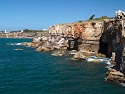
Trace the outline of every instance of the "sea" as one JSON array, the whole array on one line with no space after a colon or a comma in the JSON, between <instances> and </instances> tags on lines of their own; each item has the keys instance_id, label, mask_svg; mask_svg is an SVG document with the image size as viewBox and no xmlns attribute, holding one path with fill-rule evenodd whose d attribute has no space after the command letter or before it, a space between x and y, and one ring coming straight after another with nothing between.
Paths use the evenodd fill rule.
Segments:
<instances>
[{"instance_id":1,"label":"sea","mask_svg":"<svg viewBox=\"0 0 125 94\"><path fill-rule=\"evenodd\" d=\"M37 52L36 53L35 48L28 47L21 45L21 43L30 42L32 41L32 39L12 38L0 38L0 94L125 94L125 87L122 85L117 84L112 82L107 82L105 78L106 78L107 66L108 66L107 62L94 63L85 61L73 61L72 59L73 55L67 54L64 56L56 56L58 57L51 56L51 52Z\"/></svg>"}]
</instances>

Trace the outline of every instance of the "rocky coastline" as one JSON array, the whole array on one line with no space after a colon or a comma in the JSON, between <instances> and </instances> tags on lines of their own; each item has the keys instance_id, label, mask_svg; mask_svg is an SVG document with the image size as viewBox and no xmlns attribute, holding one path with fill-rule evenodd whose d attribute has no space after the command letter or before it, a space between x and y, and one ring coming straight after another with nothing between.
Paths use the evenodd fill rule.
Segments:
<instances>
[{"instance_id":1,"label":"rocky coastline","mask_svg":"<svg viewBox=\"0 0 125 94\"><path fill-rule=\"evenodd\" d=\"M66 50L71 51L68 53L75 53L73 60L84 60L88 57L91 56L95 55L93 56L105 57L105 55L100 53L98 53L99 45L99 39L102 31L101 31L103 26L103 22L97 22L96 21L95 26L91 26L93 25L91 24L95 22L85 22L87 23L82 23L66 24L53 26L53 30L51 25L49 32L50 36L48 37L43 36L39 37L37 37L33 38L33 41L26 44L26 46L32 47L37 49L35 50L39 52L43 51L46 52L52 51L55 52L51 55L56 56L60 56L64 55L64 54ZM61 30L65 30L63 29L67 30L67 33L61 32ZM57 31L55 34L55 30ZM61 27L65 26L64 27L64 28ZM83 34L80 33L83 32ZM57 29L58 26L58 31ZM95 36L92 35L94 34ZM95 31L96 29L96 33ZM56 52L57 50L57 54ZM66 26L68 27L65 27ZM87 27L84 27L85 26Z\"/></svg>"},{"instance_id":2,"label":"rocky coastline","mask_svg":"<svg viewBox=\"0 0 125 94\"><path fill-rule=\"evenodd\" d=\"M107 28L104 26L106 26L105 23L109 23L113 20L111 19L107 21L108 22L96 22L80 23L76 23L68 25L64 24L65 25L58 25L51 27L50 26L49 32L50 36L48 37L42 36L33 38L33 41L26 44L24 45L31 47L36 48L36 51L41 52L41 51L46 52L50 52L51 50L52 54L50 55L55 56L63 56L65 55L67 50L70 52L67 54L74 54L73 59L74 60L82 61L86 60L90 57L93 56L100 57L104 58L108 56L104 51L107 50L107 54L110 50L105 48L106 47L104 44L108 43L109 39L110 40L108 36L109 32ZM113 68L109 68L107 72L106 73L106 78L109 83L109 81L113 82L120 83L125 83L125 76L123 73L123 72ZM102 61L98 59L94 59L89 62L100 62ZM66 28L64 29L68 31L67 32L65 33L60 30L64 30L63 26ZM101 46L101 41L104 41L102 42L104 46L102 49ZM109 61L111 64L115 66L115 64L112 64L111 61ZM99 51L101 48L101 53L99 53ZM108 48L110 48L109 46ZM123 34L124 36L124 33ZM106 37L108 38L105 38ZM103 40L100 40L101 39Z\"/></svg>"},{"instance_id":3,"label":"rocky coastline","mask_svg":"<svg viewBox=\"0 0 125 94\"><path fill-rule=\"evenodd\" d=\"M93 56L98 57L104 58L108 57L110 59L109 62L111 66L114 66L118 63L114 61L113 62L115 63L112 63L112 58L113 58L112 54L113 50L113 46L111 42L112 40L111 41L112 32L116 31L114 30L119 30L120 34L122 34L121 38L125 39L125 28L123 25L121 28L121 18L120 20L115 18L111 19L106 19L99 21L89 21L66 24L59 24L54 26L50 26L49 31L49 36L47 37L43 35L44 36L41 36L33 38L33 41L25 44L23 45L31 47L36 48L36 51L40 52L44 51L45 52L52 52L51 56L63 56L68 53L66 53L67 49L69 52L68 54L74 54L73 59L74 60L82 61L87 60L89 61L87 62L102 62L102 60L96 58L92 60L88 60L88 58ZM117 69L113 67L108 69L108 70L106 73L106 81L109 81L117 83L125 83L125 73L124 75L125 69L124 71L125 66L121 66L122 69ZM125 22L125 20L122 20L122 22ZM122 65L124 65L124 60ZM123 52L124 54L124 51ZM124 55L123 56L124 58Z\"/></svg>"}]
</instances>

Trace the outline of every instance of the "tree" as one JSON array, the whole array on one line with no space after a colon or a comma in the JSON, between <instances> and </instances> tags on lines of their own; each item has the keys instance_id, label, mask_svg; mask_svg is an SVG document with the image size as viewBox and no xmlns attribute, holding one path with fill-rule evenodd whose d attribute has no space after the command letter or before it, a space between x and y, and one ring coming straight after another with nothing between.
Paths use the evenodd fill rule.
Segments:
<instances>
[{"instance_id":1,"label":"tree","mask_svg":"<svg viewBox=\"0 0 125 94\"><path fill-rule=\"evenodd\" d=\"M29 31L29 29L25 29L22 31L27 32Z\"/></svg>"},{"instance_id":2,"label":"tree","mask_svg":"<svg viewBox=\"0 0 125 94\"><path fill-rule=\"evenodd\" d=\"M84 21L80 20L78 22L82 23Z\"/></svg>"},{"instance_id":3,"label":"tree","mask_svg":"<svg viewBox=\"0 0 125 94\"><path fill-rule=\"evenodd\" d=\"M89 20L92 20L95 16L95 14L91 15L93 16L90 16Z\"/></svg>"}]
</instances>

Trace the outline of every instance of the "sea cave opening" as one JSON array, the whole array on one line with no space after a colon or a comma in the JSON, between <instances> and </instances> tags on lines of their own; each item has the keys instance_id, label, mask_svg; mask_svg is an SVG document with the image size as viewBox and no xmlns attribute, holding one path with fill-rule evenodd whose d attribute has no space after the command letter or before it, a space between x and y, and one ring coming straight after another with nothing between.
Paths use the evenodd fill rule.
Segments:
<instances>
[{"instance_id":1,"label":"sea cave opening","mask_svg":"<svg viewBox=\"0 0 125 94\"><path fill-rule=\"evenodd\" d=\"M103 42L102 37L100 37L99 44L99 48L98 53L104 54L105 56L110 58L110 56L108 54L108 43L107 42Z\"/></svg>"}]
</instances>

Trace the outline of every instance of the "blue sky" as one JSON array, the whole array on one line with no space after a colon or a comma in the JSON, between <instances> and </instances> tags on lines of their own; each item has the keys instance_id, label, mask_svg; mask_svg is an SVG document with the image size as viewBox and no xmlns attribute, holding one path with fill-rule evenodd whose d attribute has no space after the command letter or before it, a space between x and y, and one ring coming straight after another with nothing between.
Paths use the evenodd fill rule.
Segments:
<instances>
[{"instance_id":1,"label":"blue sky","mask_svg":"<svg viewBox=\"0 0 125 94\"><path fill-rule=\"evenodd\" d=\"M62 23L69 23L76 22L80 20L88 20L91 15L95 14L95 17L99 17L103 16L114 17L115 15L115 11L121 9L119 10L125 11L125 0L0 0L0 31L5 29L9 31L14 30L30 29L39 30L47 28L48 30L49 26L58 24Z\"/></svg>"}]
</instances>

